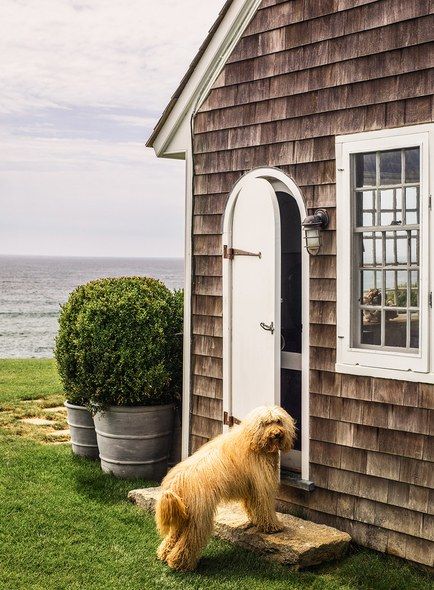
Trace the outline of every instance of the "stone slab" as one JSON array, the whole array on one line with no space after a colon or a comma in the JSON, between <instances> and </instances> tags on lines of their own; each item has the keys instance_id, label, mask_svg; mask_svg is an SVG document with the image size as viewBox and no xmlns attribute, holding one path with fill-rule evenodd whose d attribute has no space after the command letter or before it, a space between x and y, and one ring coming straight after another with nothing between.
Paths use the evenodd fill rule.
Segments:
<instances>
[{"instance_id":1,"label":"stone slab","mask_svg":"<svg viewBox=\"0 0 434 590\"><path fill-rule=\"evenodd\" d=\"M334 528L325 525L321 525L286 514L278 512L278 517L284 526L284 530L278 533L268 534L260 532L248 522L247 516L239 503L234 502L220 505L216 514L214 535L218 537L260 554L268 560L280 563L288 566L294 570L320 564L324 562L341 558L345 554L351 539L349 535ZM143 509L149 512L154 512L156 501L160 492L160 488L144 488L130 491L128 495L129 499Z\"/></svg>"},{"instance_id":2,"label":"stone slab","mask_svg":"<svg viewBox=\"0 0 434 590\"><path fill-rule=\"evenodd\" d=\"M57 407L52 407L42 408L44 412L57 413L59 412L66 413L67 409L63 406L55 406Z\"/></svg>"},{"instance_id":3,"label":"stone slab","mask_svg":"<svg viewBox=\"0 0 434 590\"><path fill-rule=\"evenodd\" d=\"M26 418L19 420L24 423L39 426L43 426L52 425L53 423L51 420L39 418Z\"/></svg>"},{"instance_id":4,"label":"stone slab","mask_svg":"<svg viewBox=\"0 0 434 590\"><path fill-rule=\"evenodd\" d=\"M62 430L58 430L51 433L50 432L51 436L59 437L64 436L69 436L70 434L70 433L69 429L64 429Z\"/></svg>"}]
</instances>

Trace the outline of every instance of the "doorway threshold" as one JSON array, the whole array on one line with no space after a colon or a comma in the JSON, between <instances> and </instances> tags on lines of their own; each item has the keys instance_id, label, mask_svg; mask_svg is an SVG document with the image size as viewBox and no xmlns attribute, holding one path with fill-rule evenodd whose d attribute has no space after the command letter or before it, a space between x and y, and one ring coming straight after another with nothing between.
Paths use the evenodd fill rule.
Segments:
<instances>
[{"instance_id":1,"label":"doorway threshold","mask_svg":"<svg viewBox=\"0 0 434 590\"><path fill-rule=\"evenodd\" d=\"M315 487L314 481L306 480L301 478L301 474L296 472L290 471L285 469L281 469L281 475L280 484L285 485L299 489L310 492L314 491Z\"/></svg>"}]
</instances>

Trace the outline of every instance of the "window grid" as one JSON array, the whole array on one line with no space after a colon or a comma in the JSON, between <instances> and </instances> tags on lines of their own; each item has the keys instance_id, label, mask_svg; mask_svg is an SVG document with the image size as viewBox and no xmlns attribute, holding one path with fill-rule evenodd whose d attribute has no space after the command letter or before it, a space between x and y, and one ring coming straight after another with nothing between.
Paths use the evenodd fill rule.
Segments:
<instances>
[{"instance_id":1,"label":"window grid","mask_svg":"<svg viewBox=\"0 0 434 590\"><path fill-rule=\"evenodd\" d=\"M419 249L419 228L420 175L413 172L412 182L406 182L407 176L406 149L389 150L389 155L400 151L400 179L393 183L389 182L381 184L381 158L383 154L387 160L387 151L375 151L375 182L357 184L356 157L374 156L374 154L354 154L353 159L353 200L356 204L355 210L354 237L356 258L360 262L354 267L356 289L353 298L357 312L356 319L357 332L356 343L359 348L387 349L414 352L419 348L420 329L419 314L419 278L420 274ZM371 276L371 287L367 292L364 277L369 277L369 272ZM400 337L392 343L394 330ZM365 192L371 206L365 207ZM405 327L405 337L403 342L403 334L402 323ZM371 337L369 330L366 326L371 326ZM370 336L375 342L368 342ZM405 260L401 259L404 250ZM391 169L389 176L394 175ZM407 243L404 249L404 239ZM415 329L411 329L414 322Z\"/></svg>"}]
</instances>

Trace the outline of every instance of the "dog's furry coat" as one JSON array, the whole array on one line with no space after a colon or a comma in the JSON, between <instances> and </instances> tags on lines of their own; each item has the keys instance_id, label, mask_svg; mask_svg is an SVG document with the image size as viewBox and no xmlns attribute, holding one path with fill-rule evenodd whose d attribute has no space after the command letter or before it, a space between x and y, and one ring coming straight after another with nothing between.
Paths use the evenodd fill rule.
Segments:
<instances>
[{"instance_id":1,"label":"dog's furry coat","mask_svg":"<svg viewBox=\"0 0 434 590\"><path fill-rule=\"evenodd\" d=\"M251 523L263 532L275 532L282 529L275 512L275 500L278 484L279 451L289 451L293 446L296 430L293 419L279 406L256 408L237 426L207 443L194 454L174 467L162 481L162 493L156 505L156 519L158 530L164 538L157 552L159 558L166 561L173 570L189 571L195 568L201 552L212 532L216 507L222 501L241 500Z\"/></svg>"}]
</instances>

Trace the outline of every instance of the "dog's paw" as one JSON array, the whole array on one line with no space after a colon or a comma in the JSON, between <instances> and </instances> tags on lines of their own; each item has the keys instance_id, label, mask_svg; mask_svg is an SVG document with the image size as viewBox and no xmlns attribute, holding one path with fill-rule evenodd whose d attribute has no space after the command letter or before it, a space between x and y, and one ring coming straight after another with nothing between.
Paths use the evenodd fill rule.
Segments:
<instances>
[{"instance_id":1,"label":"dog's paw","mask_svg":"<svg viewBox=\"0 0 434 590\"><path fill-rule=\"evenodd\" d=\"M173 547L169 545L166 540L163 540L157 550L156 554L158 559L162 561L166 561L168 555L172 548Z\"/></svg>"},{"instance_id":2,"label":"dog's paw","mask_svg":"<svg viewBox=\"0 0 434 590\"><path fill-rule=\"evenodd\" d=\"M195 570L197 566L197 561L193 560L187 560L180 558L173 558L169 555L166 561L168 566L175 571L182 572L186 573Z\"/></svg>"}]
</instances>

